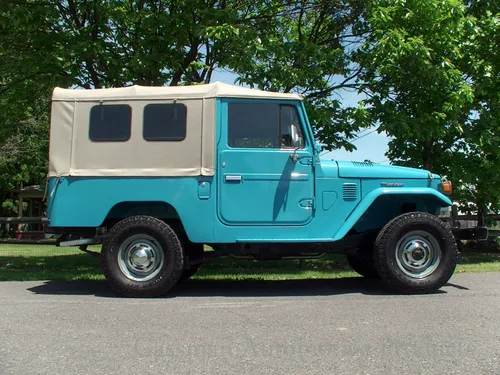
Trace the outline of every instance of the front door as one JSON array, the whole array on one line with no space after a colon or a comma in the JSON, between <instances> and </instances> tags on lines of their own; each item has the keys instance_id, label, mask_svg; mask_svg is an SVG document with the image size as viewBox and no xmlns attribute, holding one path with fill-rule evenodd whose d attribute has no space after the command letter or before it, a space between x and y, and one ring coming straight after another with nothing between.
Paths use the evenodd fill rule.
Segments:
<instances>
[{"instance_id":1,"label":"front door","mask_svg":"<svg viewBox=\"0 0 500 375\"><path fill-rule=\"evenodd\" d=\"M305 225L312 219L314 203L313 147L304 130L304 117L301 111L300 103L248 100L228 100L221 102L220 115L217 164L218 184L218 214L221 221L228 225Z\"/></svg>"}]
</instances>

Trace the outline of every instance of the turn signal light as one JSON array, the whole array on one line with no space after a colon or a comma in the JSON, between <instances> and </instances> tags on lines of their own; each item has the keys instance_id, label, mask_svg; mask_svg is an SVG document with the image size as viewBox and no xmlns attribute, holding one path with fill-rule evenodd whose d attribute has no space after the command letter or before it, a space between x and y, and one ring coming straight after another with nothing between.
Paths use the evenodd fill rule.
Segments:
<instances>
[{"instance_id":1,"label":"turn signal light","mask_svg":"<svg viewBox=\"0 0 500 375\"><path fill-rule=\"evenodd\" d=\"M451 195L452 193L452 185L450 181L445 181L440 184L440 189L443 194L447 195Z\"/></svg>"}]
</instances>

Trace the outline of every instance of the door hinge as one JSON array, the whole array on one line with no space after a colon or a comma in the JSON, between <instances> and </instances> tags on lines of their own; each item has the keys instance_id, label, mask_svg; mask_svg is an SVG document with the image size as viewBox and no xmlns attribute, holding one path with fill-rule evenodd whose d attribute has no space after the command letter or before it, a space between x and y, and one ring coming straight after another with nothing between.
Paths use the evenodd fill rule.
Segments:
<instances>
[{"instance_id":1,"label":"door hinge","mask_svg":"<svg viewBox=\"0 0 500 375\"><path fill-rule=\"evenodd\" d=\"M299 163L302 165L308 165L312 166L314 165L313 160L314 160L313 157L308 156L304 156L306 157L299 158Z\"/></svg>"},{"instance_id":2,"label":"door hinge","mask_svg":"<svg viewBox=\"0 0 500 375\"><path fill-rule=\"evenodd\" d=\"M301 207L308 208L312 208L314 211L315 207L315 198L305 198L307 199L302 199L299 203Z\"/></svg>"}]
</instances>

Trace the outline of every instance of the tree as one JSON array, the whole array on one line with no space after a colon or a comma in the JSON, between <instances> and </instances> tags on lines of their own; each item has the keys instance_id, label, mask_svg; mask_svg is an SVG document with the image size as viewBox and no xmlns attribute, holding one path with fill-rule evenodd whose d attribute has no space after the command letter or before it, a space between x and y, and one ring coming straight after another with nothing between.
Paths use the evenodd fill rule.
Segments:
<instances>
[{"instance_id":1,"label":"tree","mask_svg":"<svg viewBox=\"0 0 500 375\"><path fill-rule=\"evenodd\" d=\"M492 15L487 4L483 8L483 19L474 17L463 3L455 0L418 2L419 1L373 0L367 10L366 19L373 31L368 37L355 58L362 68L359 78L362 89L368 98L362 111L369 113L368 121L379 124L379 131L384 131L393 138L389 144L388 158L395 164L424 168L449 176L458 188L458 198L462 204L472 199L479 207L497 200L498 179L494 169L498 170L498 89L498 46L494 46L498 32L498 18Z\"/></svg>"},{"instance_id":2,"label":"tree","mask_svg":"<svg viewBox=\"0 0 500 375\"><path fill-rule=\"evenodd\" d=\"M238 74L240 82L257 87L286 92L295 91L306 95L313 125L318 125L318 138L330 147L353 148L345 139L352 137L358 126L336 119L345 115L338 100L331 98L338 88L350 87L358 72L350 68L350 46L361 36L355 27L364 8L363 2L356 0L346 1L308 0L270 0L242 1L190 0L182 2L166 2L162 0L118 1L48 1L34 0L23 2L7 0L0 7L2 34L1 43L6 52L0 56L0 64L13 73L0 89L13 90L17 83L30 79L52 86L58 85L88 88L114 87L133 84L150 85L173 85L210 82L214 69L227 68Z\"/></svg>"},{"instance_id":3,"label":"tree","mask_svg":"<svg viewBox=\"0 0 500 375\"><path fill-rule=\"evenodd\" d=\"M10 183L0 186L0 199L4 200L14 184L42 182L38 171L45 169L51 89L55 86L87 88L100 88L133 85L175 85L209 83L215 69L228 69L237 74L239 82L258 88L303 94L316 137L330 150L341 147L351 150L355 147L349 142L360 129L375 124L393 138L388 156L394 163L426 168L450 176L457 185L457 191L463 201L471 198L468 188L476 192L472 199L482 207L492 204L492 191L497 188L493 172L498 166L498 24L498 5L492 1L481 0L464 4L458 0L430 1L372 0L365 2L354 0L192 0L169 2L162 0L104 1L6 0L0 3L0 146L4 152L0 171ZM358 89L368 98L360 108L345 108L337 94L340 89ZM474 179L480 174L467 165L479 166L482 175L480 184ZM32 164L29 174L15 174ZM38 146L20 148L15 146L25 142ZM29 150L29 154L19 158L22 149Z\"/></svg>"},{"instance_id":4,"label":"tree","mask_svg":"<svg viewBox=\"0 0 500 375\"><path fill-rule=\"evenodd\" d=\"M287 9L265 33L259 33L260 47L243 61L229 67L239 75L238 81L261 89L286 92L294 92L304 95L308 114L314 129L316 137L329 150L343 147L351 151L354 147L349 141L360 129L360 121L350 121L352 109L342 107L341 97L335 96L339 90L358 87L355 80L360 71L350 60L354 50L353 46L362 39L368 30L358 27L363 22L360 17L364 10L365 2L357 1L311 1L303 0L290 3Z\"/></svg>"},{"instance_id":5,"label":"tree","mask_svg":"<svg viewBox=\"0 0 500 375\"><path fill-rule=\"evenodd\" d=\"M465 123L463 138L457 143L457 161L452 164L454 178L459 179L462 183L457 192L463 208L468 210L477 209L479 225L485 225L484 215L489 209L496 212L500 211L500 172L500 98L500 56L498 35L500 35L500 3L481 0L467 3L467 14L475 26L469 29L462 67L464 74L468 78L474 93L474 106ZM470 207L469 202L473 202L475 207Z\"/></svg>"},{"instance_id":6,"label":"tree","mask_svg":"<svg viewBox=\"0 0 500 375\"><path fill-rule=\"evenodd\" d=\"M216 1L192 0L181 2L167 2L160 0L116 1L40 1L34 0L22 2L8 0L2 3L2 45L6 52L2 57L3 65L13 71L12 80L4 84L4 88L11 88L16 82L36 77L37 81L46 76L52 83L85 88L99 88L134 84L151 85L176 85L188 82L208 82L214 69L220 64L226 64L228 59L235 57L244 40L250 49L257 42L252 39L257 30L267 27L282 2L278 1ZM233 33L233 38L228 39L223 36Z\"/></svg>"},{"instance_id":7,"label":"tree","mask_svg":"<svg viewBox=\"0 0 500 375\"><path fill-rule=\"evenodd\" d=\"M292 0L189 0L181 2L167 2L163 0L107 1L5 0L0 5L0 146L11 155L18 155L22 148L13 147L28 136L25 124L32 124L42 136L38 151L29 153L40 156L22 165L36 164L36 171L46 165L45 149L48 137L49 101L53 86L87 88L100 88L133 85L177 85L210 82L214 70L224 68L234 71L243 83L268 89L300 92L307 96L313 125L317 125L319 139L333 147L340 146L351 147L345 139L353 136L359 125L337 120L348 113L330 96L338 88L349 86L357 73L349 68L349 54L344 41L354 41L358 36L352 25L357 22L363 8L360 1ZM19 159L5 156L1 169L9 184L0 188L0 199L5 198L15 183L40 183L40 179L24 176L20 181L17 174L21 165L12 162ZM332 85L333 77L342 77L340 84Z\"/></svg>"},{"instance_id":8,"label":"tree","mask_svg":"<svg viewBox=\"0 0 500 375\"><path fill-rule=\"evenodd\" d=\"M44 183L47 170L48 148L48 131L50 100L50 92L42 84L28 80L17 84L17 88L11 92L4 92L0 97L0 216L9 216L18 213L17 203L12 191L26 185L40 185Z\"/></svg>"},{"instance_id":9,"label":"tree","mask_svg":"<svg viewBox=\"0 0 500 375\"><path fill-rule=\"evenodd\" d=\"M26 109L25 113L26 119L15 124L12 124L11 130L0 145L0 216L4 216L17 215L17 203L11 191L24 185L34 185L43 184L46 175L48 150L47 129L48 120L46 117L46 111L39 111L35 106Z\"/></svg>"}]
</instances>

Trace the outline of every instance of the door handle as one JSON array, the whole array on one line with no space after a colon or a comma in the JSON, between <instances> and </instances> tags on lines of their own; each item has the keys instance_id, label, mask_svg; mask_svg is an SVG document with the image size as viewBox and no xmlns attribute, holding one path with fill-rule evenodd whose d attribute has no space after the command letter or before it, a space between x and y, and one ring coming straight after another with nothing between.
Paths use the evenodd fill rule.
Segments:
<instances>
[{"instance_id":1,"label":"door handle","mask_svg":"<svg viewBox=\"0 0 500 375\"><path fill-rule=\"evenodd\" d=\"M240 175L225 175L225 181L234 182L240 182L242 180L242 176Z\"/></svg>"}]
</instances>

